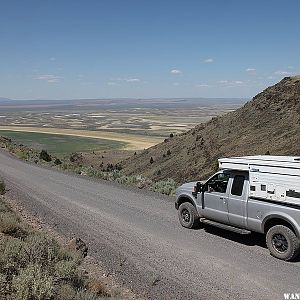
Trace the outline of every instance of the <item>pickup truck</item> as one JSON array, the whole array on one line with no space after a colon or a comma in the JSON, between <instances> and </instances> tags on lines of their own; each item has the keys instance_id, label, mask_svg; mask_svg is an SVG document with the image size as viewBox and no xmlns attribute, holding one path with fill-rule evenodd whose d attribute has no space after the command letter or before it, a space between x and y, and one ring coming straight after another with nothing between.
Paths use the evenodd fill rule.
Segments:
<instances>
[{"instance_id":1,"label":"pickup truck","mask_svg":"<svg viewBox=\"0 0 300 300\"><path fill-rule=\"evenodd\" d=\"M246 157L219 159L219 163L221 170L205 181L185 183L176 190L176 198L175 207L178 211L179 220L182 226L188 228L195 228L202 223L243 234L248 234L255 232L266 234L266 244L272 256L287 261L294 260L300 251L300 157L268 156L249 156Z\"/></svg>"}]
</instances>

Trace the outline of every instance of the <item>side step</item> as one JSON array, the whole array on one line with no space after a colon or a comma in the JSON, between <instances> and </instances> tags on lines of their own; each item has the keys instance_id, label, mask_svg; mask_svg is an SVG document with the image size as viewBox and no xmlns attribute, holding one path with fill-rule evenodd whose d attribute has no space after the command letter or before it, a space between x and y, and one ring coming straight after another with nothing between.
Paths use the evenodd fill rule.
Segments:
<instances>
[{"instance_id":1,"label":"side step","mask_svg":"<svg viewBox=\"0 0 300 300\"><path fill-rule=\"evenodd\" d=\"M200 218L200 222L206 224L210 225L223 229L227 230L241 234L246 235L251 233L251 231L244 229L239 228L228 225L214 221L204 218Z\"/></svg>"}]
</instances>

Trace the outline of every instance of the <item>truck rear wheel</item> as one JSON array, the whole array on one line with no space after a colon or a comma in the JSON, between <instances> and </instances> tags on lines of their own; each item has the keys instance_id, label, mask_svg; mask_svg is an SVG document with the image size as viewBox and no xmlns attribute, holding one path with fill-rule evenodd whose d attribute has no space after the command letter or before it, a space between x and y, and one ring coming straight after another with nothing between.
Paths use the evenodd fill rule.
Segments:
<instances>
[{"instance_id":1,"label":"truck rear wheel","mask_svg":"<svg viewBox=\"0 0 300 300\"><path fill-rule=\"evenodd\" d=\"M179 206L178 213L179 220L182 226L186 228L195 228L199 226L199 217L196 209L192 204L188 202L184 202Z\"/></svg>"},{"instance_id":2,"label":"truck rear wheel","mask_svg":"<svg viewBox=\"0 0 300 300\"><path fill-rule=\"evenodd\" d=\"M293 260L299 253L300 249L300 242L294 232L289 228L283 225L277 225L270 228L267 233L266 238L266 243L269 250L272 255L277 258L287 261Z\"/></svg>"}]
</instances>

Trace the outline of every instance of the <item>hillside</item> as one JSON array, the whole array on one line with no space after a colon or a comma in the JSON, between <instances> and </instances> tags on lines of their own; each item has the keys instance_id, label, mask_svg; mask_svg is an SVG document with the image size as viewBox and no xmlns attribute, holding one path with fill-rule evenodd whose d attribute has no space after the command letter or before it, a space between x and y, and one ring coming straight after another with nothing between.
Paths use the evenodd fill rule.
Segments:
<instances>
[{"instance_id":1,"label":"hillside","mask_svg":"<svg viewBox=\"0 0 300 300\"><path fill-rule=\"evenodd\" d=\"M193 129L178 136L171 137L164 142L133 156L122 163L124 172L128 175L135 174L141 174L156 180L164 179L170 177L179 182L195 179L204 179L217 168L217 159L221 157L262 154L269 153L273 155L300 155L300 76L287 77L260 93L238 110L213 119L206 123L200 124Z\"/></svg>"}]
</instances>

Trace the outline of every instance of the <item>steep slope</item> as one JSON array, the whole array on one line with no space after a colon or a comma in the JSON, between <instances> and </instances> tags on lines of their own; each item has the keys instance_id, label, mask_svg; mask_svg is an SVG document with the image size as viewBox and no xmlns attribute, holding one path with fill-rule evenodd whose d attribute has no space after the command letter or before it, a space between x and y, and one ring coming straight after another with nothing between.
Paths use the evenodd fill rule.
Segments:
<instances>
[{"instance_id":1,"label":"steep slope","mask_svg":"<svg viewBox=\"0 0 300 300\"><path fill-rule=\"evenodd\" d=\"M162 143L148 149L123 161L123 169L126 174L141 174L157 180L170 177L181 183L188 180L205 178L217 168L217 159L221 157L262 154L269 153L273 155L300 155L300 76L296 77L287 77L257 95L240 109L222 116L214 118L209 122L198 125L193 129L185 133L166 140Z\"/></svg>"}]
</instances>

